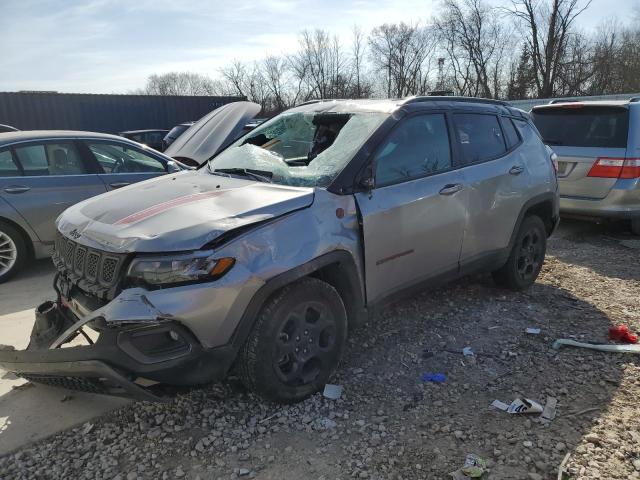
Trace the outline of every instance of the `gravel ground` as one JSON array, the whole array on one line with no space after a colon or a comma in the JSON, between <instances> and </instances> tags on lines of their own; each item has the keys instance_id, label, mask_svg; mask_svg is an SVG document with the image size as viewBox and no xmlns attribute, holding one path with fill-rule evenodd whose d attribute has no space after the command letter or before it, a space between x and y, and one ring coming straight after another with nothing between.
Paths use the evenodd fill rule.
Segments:
<instances>
[{"instance_id":1,"label":"gravel ground","mask_svg":"<svg viewBox=\"0 0 640 480\"><path fill-rule=\"evenodd\" d=\"M235 380L182 394L168 404L138 403L0 459L0 478L160 479L300 478L441 479L460 466L469 452L487 459L487 479L555 479L560 464L568 453L568 479L640 479L640 423L636 401L640 398L640 365L637 356L568 348L558 351L549 348L557 337L605 341L609 325L623 323L639 331L640 251L621 244L624 233L569 222L550 242L548 260L538 281L527 293L513 293L496 289L488 276L478 276L402 301L383 310L350 338L348 351L334 382L344 386L343 397L335 402L316 395L301 404L286 407L264 403L244 391ZM536 415L512 415L489 407L494 398L508 403L521 395L544 404L548 396L558 398L557 417L548 425L541 424ZM422 383L420 375L427 372L447 373L445 384ZM541 327L541 335L525 334L525 327ZM469 345L476 354L465 358L460 350Z\"/></svg>"}]
</instances>

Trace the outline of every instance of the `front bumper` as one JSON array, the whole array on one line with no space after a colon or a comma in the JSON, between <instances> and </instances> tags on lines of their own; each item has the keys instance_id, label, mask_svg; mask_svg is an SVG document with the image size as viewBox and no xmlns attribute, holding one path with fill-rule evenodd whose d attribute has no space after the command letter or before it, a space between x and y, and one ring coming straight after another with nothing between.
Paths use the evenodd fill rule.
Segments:
<instances>
[{"instance_id":1,"label":"front bumper","mask_svg":"<svg viewBox=\"0 0 640 480\"><path fill-rule=\"evenodd\" d=\"M93 345L59 347L79 335L84 323L74 330L74 326L81 322L64 306L47 302L36 310L36 319L29 346L21 352L10 347L0 348L0 368L32 381L77 390L147 400L161 400L161 396L153 391L153 385L158 383L178 386L199 385L224 378L236 356L233 348L225 346L206 350L185 327L176 322L170 321L152 325L131 323L115 328L97 320L91 326L100 333Z\"/></svg>"}]
</instances>

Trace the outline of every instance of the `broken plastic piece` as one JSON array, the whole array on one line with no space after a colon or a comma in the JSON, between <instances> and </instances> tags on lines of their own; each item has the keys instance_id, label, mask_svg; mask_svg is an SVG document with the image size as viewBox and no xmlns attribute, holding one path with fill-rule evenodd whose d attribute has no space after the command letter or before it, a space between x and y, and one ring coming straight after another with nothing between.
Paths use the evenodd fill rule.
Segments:
<instances>
[{"instance_id":1,"label":"broken plastic piece","mask_svg":"<svg viewBox=\"0 0 640 480\"><path fill-rule=\"evenodd\" d=\"M339 385L327 384L326 384L324 389L323 394L324 397L329 399L336 400L340 398L342 394L343 390L343 387Z\"/></svg>"},{"instance_id":2,"label":"broken plastic piece","mask_svg":"<svg viewBox=\"0 0 640 480\"><path fill-rule=\"evenodd\" d=\"M450 474L454 480L462 480L470 478L479 478L486 472L486 461L477 455L473 454L468 454L462 467L458 470Z\"/></svg>"},{"instance_id":3,"label":"broken plastic piece","mask_svg":"<svg viewBox=\"0 0 640 480\"><path fill-rule=\"evenodd\" d=\"M511 405L508 405L498 400L494 400L491 405L496 408L507 412L511 414L521 414L540 413L543 411L543 407L538 403L532 400L528 399L521 399L519 398L512 401Z\"/></svg>"},{"instance_id":4,"label":"broken plastic piece","mask_svg":"<svg viewBox=\"0 0 640 480\"><path fill-rule=\"evenodd\" d=\"M444 383L446 380L446 375L442 373L425 373L421 375L421 379L424 383L425 382Z\"/></svg>"},{"instance_id":5,"label":"broken plastic piece","mask_svg":"<svg viewBox=\"0 0 640 480\"><path fill-rule=\"evenodd\" d=\"M536 335L540 334L541 330L540 328L527 327L525 331L528 334L532 334Z\"/></svg>"},{"instance_id":6,"label":"broken plastic piece","mask_svg":"<svg viewBox=\"0 0 640 480\"><path fill-rule=\"evenodd\" d=\"M638 336L630 331L626 325L619 325L618 327L609 327L609 338L612 340L617 341L628 344L634 344L638 343Z\"/></svg>"},{"instance_id":7,"label":"broken plastic piece","mask_svg":"<svg viewBox=\"0 0 640 480\"><path fill-rule=\"evenodd\" d=\"M555 418L556 414L557 399L553 397L547 397L547 400L540 418L543 423L549 423Z\"/></svg>"},{"instance_id":8,"label":"broken plastic piece","mask_svg":"<svg viewBox=\"0 0 640 480\"><path fill-rule=\"evenodd\" d=\"M474 354L471 347L464 347L462 351L462 352L465 357L469 356L473 356Z\"/></svg>"},{"instance_id":9,"label":"broken plastic piece","mask_svg":"<svg viewBox=\"0 0 640 480\"><path fill-rule=\"evenodd\" d=\"M630 345L597 344L593 343L580 342L568 339L559 339L554 342L553 347L555 349L559 349L563 346L572 346L580 348L585 348L604 352L625 353L640 353L640 344Z\"/></svg>"}]
</instances>

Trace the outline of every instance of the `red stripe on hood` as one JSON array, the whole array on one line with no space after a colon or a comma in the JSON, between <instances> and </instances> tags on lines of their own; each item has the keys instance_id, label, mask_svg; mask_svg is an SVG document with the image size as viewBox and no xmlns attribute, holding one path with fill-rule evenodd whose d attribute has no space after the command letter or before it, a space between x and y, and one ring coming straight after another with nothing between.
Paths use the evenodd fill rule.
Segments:
<instances>
[{"instance_id":1,"label":"red stripe on hood","mask_svg":"<svg viewBox=\"0 0 640 480\"><path fill-rule=\"evenodd\" d=\"M150 217L175 207L196 202L217 196L221 194L221 191L214 191L212 192L208 192L192 194L177 198L152 206L123 218L113 223L116 225L130 224Z\"/></svg>"}]
</instances>

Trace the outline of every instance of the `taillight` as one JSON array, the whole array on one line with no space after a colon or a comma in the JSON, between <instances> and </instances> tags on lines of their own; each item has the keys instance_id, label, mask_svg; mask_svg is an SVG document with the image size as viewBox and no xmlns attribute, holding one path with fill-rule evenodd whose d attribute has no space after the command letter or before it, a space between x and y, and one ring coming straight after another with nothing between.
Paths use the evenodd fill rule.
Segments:
<instances>
[{"instance_id":1,"label":"taillight","mask_svg":"<svg viewBox=\"0 0 640 480\"><path fill-rule=\"evenodd\" d=\"M551 152L550 158L554 167L554 168L557 173L559 169L558 158L557 154L554 151L552 154Z\"/></svg>"},{"instance_id":2,"label":"taillight","mask_svg":"<svg viewBox=\"0 0 640 480\"><path fill-rule=\"evenodd\" d=\"M627 179L640 178L640 158L619 158L599 157L591 168L588 174L589 177L608 178L616 178Z\"/></svg>"},{"instance_id":3,"label":"taillight","mask_svg":"<svg viewBox=\"0 0 640 480\"><path fill-rule=\"evenodd\" d=\"M629 179L640 178L640 158L629 158L625 160L625 161L619 178L624 179Z\"/></svg>"}]
</instances>

